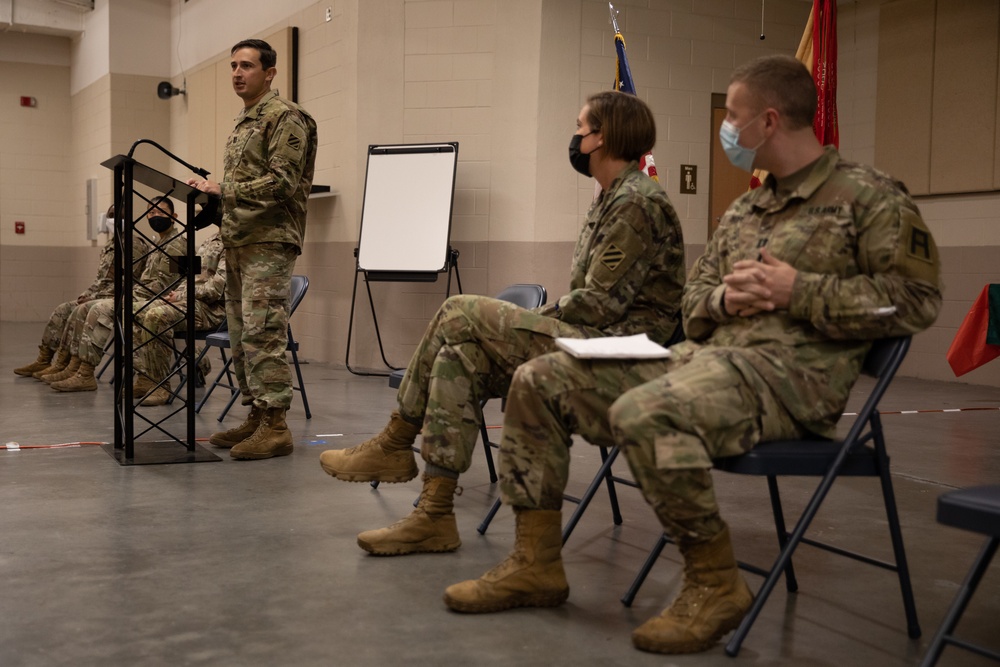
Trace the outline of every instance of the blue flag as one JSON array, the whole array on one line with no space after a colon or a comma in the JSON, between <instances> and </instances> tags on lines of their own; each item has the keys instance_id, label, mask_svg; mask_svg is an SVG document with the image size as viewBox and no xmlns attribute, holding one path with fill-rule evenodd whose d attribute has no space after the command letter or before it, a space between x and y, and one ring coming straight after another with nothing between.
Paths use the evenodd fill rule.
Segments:
<instances>
[{"instance_id":1,"label":"blue flag","mask_svg":"<svg viewBox=\"0 0 1000 667\"><path fill-rule=\"evenodd\" d=\"M619 31L614 37L617 56L617 65L615 83L614 89L630 94L635 95L636 90L627 58L624 38Z\"/></svg>"},{"instance_id":2,"label":"blue flag","mask_svg":"<svg viewBox=\"0 0 1000 667\"><path fill-rule=\"evenodd\" d=\"M627 58L624 38L620 32L616 32L614 37L617 56L616 72L614 89L632 95L636 95L636 89ZM652 153L650 152L641 157L639 164L640 170L655 181L659 182L656 168Z\"/></svg>"}]
</instances>

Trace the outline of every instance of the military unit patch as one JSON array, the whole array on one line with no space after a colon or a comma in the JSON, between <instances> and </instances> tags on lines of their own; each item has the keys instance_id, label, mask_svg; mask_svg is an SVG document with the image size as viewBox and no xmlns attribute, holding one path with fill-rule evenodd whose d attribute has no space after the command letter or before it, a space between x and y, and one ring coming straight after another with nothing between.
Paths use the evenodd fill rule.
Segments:
<instances>
[{"instance_id":1,"label":"military unit patch","mask_svg":"<svg viewBox=\"0 0 1000 667\"><path fill-rule=\"evenodd\" d=\"M620 249L616 245L612 244L605 251L600 258L600 262L611 271L615 271L625 258L626 257L625 252Z\"/></svg>"},{"instance_id":2,"label":"military unit patch","mask_svg":"<svg viewBox=\"0 0 1000 667\"><path fill-rule=\"evenodd\" d=\"M302 145L302 138L294 134L290 134L286 142L289 147L297 151L301 149Z\"/></svg>"},{"instance_id":3,"label":"military unit patch","mask_svg":"<svg viewBox=\"0 0 1000 667\"><path fill-rule=\"evenodd\" d=\"M927 262L931 262L930 234L923 230L911 226L907 254L912 257Z\"/></svg>"}]
</instances>

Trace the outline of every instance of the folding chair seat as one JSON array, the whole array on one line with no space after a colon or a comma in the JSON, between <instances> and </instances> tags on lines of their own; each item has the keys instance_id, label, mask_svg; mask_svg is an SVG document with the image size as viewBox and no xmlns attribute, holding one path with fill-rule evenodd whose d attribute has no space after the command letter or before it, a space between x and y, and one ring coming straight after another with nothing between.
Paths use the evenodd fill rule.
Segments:
<instances>
[{"instance_id":1,"label":"folding chair seat","mask_svg":"<svg viewBox=\"0 0 1000 667\"><path fill-rule=\"evenodd\" d=\"M199 365L210 349L206 342L209 335L228 331L228 321L224 317L219 326L212 329L196 330L193 335L195 344L202 343L201 350L195 355L194 366L197 382L196 386L200 387L207 383L207 378L203 379L198 371ZM171 393L169 403L179 396L188 378L181 363L184 350L177 347L177 341L186 341L187 332L175 330L173 334L174 346L173 345L174 362L171 372L177 372L180 378L178 385Z\"/></svg>"},{"instance_id":2,"label":"folding chair seat","mask_svg":"<svg viewBox=\"0 0 1000 667\"><path fill-rule=\"evenodd\" d=\"M563 528L561 541L565 544L602 484L607 488L614 525L621 525L623 521L619 506L615 484L621 484L634 488L639 488L634 480L617 476L612 472L612 467L619 454L619 447L616 445L610 448L599 446L602 464L582 496L578 497L564 493L564 501L576 504L576 508ZM500 508L502 501L498 496L477 529L480 534L485 534L486 530ZM678 326L670 340L664 345L668 347L684 340L683 328Z\"/></svg>"},{"instance_id":3,"label":"folding chair seat","mask_svg":"<svg viewBox=\"0 0 1000 667\"><path fill-rule=\"evenodd\" d=\"M536 308L546 303L547 293L545 287L539 284L512 284L502 291L494 298L509 302L526 309ZM482 412L489 399L483 399L480 405L480 430L491 483L495 483L498 479L496 472L494 459L492 453L492 448L498 448L497 444L490 441L488 432ZM405 373L405 369L396 369L389 374L389 388L398 389ZM371 484L372 488L377 488L379 483L374 480ZM420 451L416 447L414 451Z\"/></svg>"},{"instance_id":4,"label":"folding chair seat","mask_svg":"<svg viewBox=\"0 0 1000 667\"><path fill-rule=\"evenodd\" d=\"M987 535L987 539L967 575L932 642L920 667L933 667L946 645L952 645L1000 661L1000 653L955 637L953 633L980 581L991 562L1000 544L1000 485L990 485L956 490L942 494L938 499L937 520L943 524Z\"/></svg>"},{"instance_id":5,"label":"folding chair seat","mask_svg":"<svg viewBox=\"0 0 1000 667\"><path fill-rule=\"evenodd\" d=\"M210 333L205 336L205 349L216 346L220 350L223 366L209 386L201 400L197 405L195 410L198 414L215 389L221 386L230 390L231 396L226 406L217 418L221 423L239 395L239 388L231 368L233 360L226 354L226 350L232 348L228 330ZM298 385L293 384L292 389L301 393L306 419L312 419L298 357L299 344L294 338L290 322L287 331L288 342L286 350L292 354L292 362ZM304 297L309 287L309 278L303 275L292 275L291 290L289 301L289 320ZM225 382L222 376L226 376Z\"/></svg>"},{"instance_id":6,"label":"folding chair seat","mask_svg":"<svg viewBox=\"0 0 1000 667\"><path fill-rule=\"evenodd\" d=\"M910 344L909 336L876 340L866 358L862 372L878 380L848 433L842 440L810 439L761 443L745 454L714 460L714 466L720 470L736 474L766 476L780 551L776 560L767 572L751 566L740 565L750 571L767 575L749 610L726 647L726 653L734 657L781 575L785 573L787 590L792 593L798 589L791 558L801 542L897 573L910 638L918 638L920 633L893 489L878 405L905 356ZM827 494L838 476L856 476L877 477L880 481L895 562L887 562L808 538L804 536ZM786 530L777 481L777 476L806 476L822 478L791 533ZM661 536L621 602L629 606L669 538Z\"/></svg>"}]
</instances>

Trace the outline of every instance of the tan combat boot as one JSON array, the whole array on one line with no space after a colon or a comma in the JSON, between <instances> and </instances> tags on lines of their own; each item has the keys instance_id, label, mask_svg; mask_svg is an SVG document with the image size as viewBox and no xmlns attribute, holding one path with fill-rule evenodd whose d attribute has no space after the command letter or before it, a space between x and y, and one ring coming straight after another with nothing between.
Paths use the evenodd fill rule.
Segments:
<instances>
[{"instance_id":1,"label":"tan combat boot","mask_svg":"<svg viewBox=\"0 0 1000 667\"><path fill-rule=\"evenodd\" d=\"M133 399L142 399L154 389L157 384L141 373L137 373L133 385Z\"/></svg>"},{"instance_id":2,"label":"tan combat boot","mask_svg":"<svg viewBox=\"0 0 1000 667\"><path fill-rule=\"evenodd\" d=\"M257 430L265 410L252 404L248 415L246 419L243 423L236 427L223 432L218 432L211 435L209 441L213 446L229 449L242 442L253 435Z\"/></svg>"},{"instance_id":3,"label":"tan combat boot","mask_svg":"<svg viewBox=\"0 0 1000 667\"><path fill-rule=\"evenodd\" d=\"M71 359L69 351L59 347L55 353L54 357L50 363L46 368L36 371L31 374L35 379L40 379L44 375L56 373L65 369Z\"/></svg>"},{"instance_id":4,"label":"tan combat boot","mask_svg":"<svg viewBox=\"0 0 1000 667\"><path fill-rule=\"evenodd\" d=\"M257 429L252 436L232 447L229 454L233 459L248 460L263 459L288 455L293 452L293 441L285 420L285 408L267 408L262 415Z\"/></svg>"},{"instance_id":5,"label":"tan combat boot","mask_svg":"<svg viewBox=\"0 0 1000 667\"><path fill-rule=\"evenodd\" d=\"M158 406L166 404L170 398L171 394L171 387L169 382L166 382L159 387L154 389L150 392L141 400L140 405L145 406Z\"/></svg>"},{"instance_id":6,"label":"tan combat boot","mask_svg":"<svg viewBox=\"0 0 1000 667\"><path fill-rule=\"evenodd\" d=\"M320 455L321 466L329 474L343 481L362 482L378 481L390 483L411 481L419 473L412 448L421 427L404 420L398 411L393 411L388 423L380 433L356 447L340 450L327 450Z\"/></svg>"},{"instance_id":7,"label":"tan combat boot","mask_svg":"<svg viewBox=\"0 0 1000 667\"><path fill-rule=\"evenodd\" d=\"M753 596L739 572L730 541L728 527L707 542L695 544L679 545L685 560L684 580L682 590L669 608L633 631L632 640L635 647L645 651L674 654L699 652L711 648L720 637L737 627L752 603Z\"/></svg>"},{"instance_id":8,"label":"tan combat boot","mask_svg":"<svg viewBox=\"0 0 1000 667\"><path fill-rule=\"evenodd\" d=\"M14 369L15 374L21 376L30 376L35 372L47 368L50 364L54 354L53 350L44 345L40 345L37 359L33 362L24 366Z\"/></svg>"},{"instance_id":9,"label":"tan combat boot","mask_svg":"<svg viewBox=\"0 0 1000 667\"><path fill-rule=\"evenodd\" d=\"M453 500L457 487L457 479L440 476L432 476L425 474L423 478L424 485L417 506L410 515L385 528L364 532L358 535L358 545L370 554L387 556L426 552L450 552L456 550L461 544L457 529Z\"/></svg>"},{"instance_id":10,"label":"tan combat boot","mask_svg":"<svg viewBox=\"0 0 1000 667\"><path fill-rule=\"evenodd\" d=\"M97 387L97 383L94 374L94 366L85 362L81 362L77 373L73 377L57 382L51 383L50 387L56 390L63 392L96 391Z\"/></svg>"},{"instance_id":11,"label":"tan combat boot","mask_svg":"<svg viewBox=\"0 0 1000 667\"><path fill-rule=\"evenodd\" d=\"M78 356L71 356L70 362L63 370L53 374L42 375L39 379L49 384L71 378L77 373L81 362Z\"/></svg>"},{"instance_id":12,"label":"tan combat boot","mask_svg":"<svg viewBox=\"0 0 1000 667\"><path fill-rule=\"evenodd\" d=\"M482 613L495 612L517 607L551 607L560 605L568 598L569 590L561 558L561 512L557 510L540 510L515 508L516 524L515 546L505 560L487 572L479 580L469 580L447 587L443 600L451 610L468 613Z\"/></svg>"}]
</instances>

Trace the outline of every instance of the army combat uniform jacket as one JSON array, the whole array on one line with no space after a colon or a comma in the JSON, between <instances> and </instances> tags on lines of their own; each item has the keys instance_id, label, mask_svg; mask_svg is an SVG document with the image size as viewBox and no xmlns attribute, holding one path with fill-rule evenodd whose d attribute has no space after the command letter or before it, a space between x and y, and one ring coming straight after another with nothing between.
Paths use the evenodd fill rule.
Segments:
<instances>
[{"instance_id":1,"label":"army combat uniform jacket","mask_svg":"<svg viewBox=\"0 0 1000 667\"><path fill-rule=\"evenodd\" d=\"M902 184L873 169L842 160L830 146L822 157L802 173L788 177L791 189L783 192L771 175L763 186L738 198L727 211L703 255L694 266L682 300L687 339L676 352L682 357L702 346L729 348L751 365L805 430L831 437L873 339L919 332L934 322L941 305L938 250L915 205ZM798 272L788 309L748 317L730 316L723 311L724 277L736 261L756 258L765 245L772 256L793 266Z\"/></svg>"},{"instance_id":2,"label":"army combat uniform jacket","mask_svg":"<svg viewBox=\"0 0 1000 667\"><path fill-rule=\"evenodd\" d=\"M596 200L590 210L574 251L570 279L570 291L555 302L536 309L538 313L569 323L600 330L590 335L631 335L645 332L653 340L663 343L671 338L679 317L679 290L684 284L685 262L681 226L674 210L662 188L638 169L637 163L631 163Z\"/></svg>"},{"instance_id":3,"label":"army combat uniform jacket","mask_svg":"<svg viewBox=\"0 0 1000 667\"><path fill-rule=\"evenodd\" d=\"M262 243L278 242L293 245L300 253L305 231L307 198L311 188L317 144L316 122L301 107L278 96L276 91L271 91L252 107L241 112L226 146L224 158L224 177L221 185L223 204L222 238L226 248Z\"/></svg>"}]
</instances>

